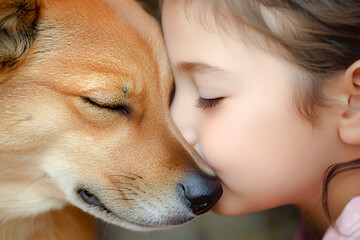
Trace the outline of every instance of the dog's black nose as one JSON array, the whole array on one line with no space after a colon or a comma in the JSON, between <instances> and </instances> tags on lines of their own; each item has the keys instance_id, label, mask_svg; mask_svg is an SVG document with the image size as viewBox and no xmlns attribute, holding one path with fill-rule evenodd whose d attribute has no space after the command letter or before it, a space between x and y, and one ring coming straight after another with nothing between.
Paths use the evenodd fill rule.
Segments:
<instances>
[{"instance_id":1,"label":"dog's black nose","mask_svg":"<svg viewBox=\"0 0 360 240\"><path fill-rule=\"evenodd\" d=\"M221 196L223 191L222 187L217 178L196 172L192 172L191 174L187 175L179 185L180 194L184 196L188 204L191 208L194 214L198 215L202 214L206 212L218 201Z\"/></svg>"}]
</instances>

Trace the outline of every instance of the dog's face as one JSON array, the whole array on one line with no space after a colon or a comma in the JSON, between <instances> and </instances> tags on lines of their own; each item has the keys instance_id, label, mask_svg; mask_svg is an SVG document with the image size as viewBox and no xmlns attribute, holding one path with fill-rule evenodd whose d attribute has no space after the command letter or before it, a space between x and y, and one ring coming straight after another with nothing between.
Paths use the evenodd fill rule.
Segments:
<instances>
[{"instance_id":1,"label":"dog's face","mask_svg":"<svg viewBox=\"0 0 360 240\"><path fill-rule=\"evenodd\" d=\"M125 12L131 9L128 15L119 17L101 1L68 0L24 1L8 1L0 4L0 22L2 29L0 41L0 162L8 169L1 181L14 172L27 188L22 202L12 204L20 215L29 215L61 207L69 202L106 221L132 229L162 228L183 223L210 208L221 195L221 187L211 172L178 132L170 118L169 105L172 80L159 28L155 22L134 2L123 1ZM27 15L19 20L6 23L9 12L16 17L10 8L19 6L11 3L21 4ZM0 186L4 190L4 181Z\"/></svg>"}]
</instances>

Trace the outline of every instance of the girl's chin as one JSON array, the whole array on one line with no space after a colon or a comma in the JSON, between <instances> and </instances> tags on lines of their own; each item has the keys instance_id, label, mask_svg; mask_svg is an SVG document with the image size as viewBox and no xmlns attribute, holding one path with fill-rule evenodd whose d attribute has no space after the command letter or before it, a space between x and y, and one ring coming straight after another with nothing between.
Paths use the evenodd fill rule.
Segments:
<instances>
[{"instance_id":1,"label":"girl's chin","mask_svg":"<svg viewBox=\"0 0 360 240\"><path fill-rule=\"evenodd\" d=\"M235 204L233 203L227 203L226 199L223 198L223 197L212 207L211 211L215 213L216 214L223 216L235 216L243 214L240 212L242 211L237 211L239 206L235 206Z\"/></svg>"},{"instance_id":2,"label":"girl's chin","mask_svg":"<svg viewBox=\"0 0 360 240\"><path fill-rule=\"evenodd\" d=\"M259 206L257 206L247 201L243 198L236 195L231 194L231 192L227 192L225 187L224 192L222 196L219 200L213 207L211 211L219 215L224 216L230 217L242 215L246 214L263 210L263 208L259 208Z\"/></svg>"}]
</instances>

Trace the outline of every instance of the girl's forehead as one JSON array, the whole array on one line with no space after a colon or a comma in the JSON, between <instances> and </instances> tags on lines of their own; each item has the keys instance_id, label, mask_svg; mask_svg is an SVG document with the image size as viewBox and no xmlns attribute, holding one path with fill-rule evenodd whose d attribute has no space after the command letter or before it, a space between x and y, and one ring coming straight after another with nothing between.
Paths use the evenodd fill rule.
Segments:
<instances>
[{"instance_id":1,"label":"girl's forehead","mask_svg":"<svg viewBox=\"0 0 360 240\"><path fill-rule=\"evenodd\" d=\"M163 21L168 20L167 16L174 18L181 18L183 22L189 23L192 27L214 33L225 39L229 37L235 40L245 44L250 47L254 47L260 50L264 51L277 57L281 57L291 62L292 60L289 53L282 45L273 38L262 33L256 29L244 18L231 17L231 12L226 9L218 10L214 9L216 4L212 5L213 1L191 1L182 0L172 1L166 0L162 9L163 13ZM264 15L264 20L268 21L271 26L279 31L284 28L291 28L289 27L280 27L277 22L285 22L283 20L289 18L279 12L270 12L264 6L261 11ZM277 21L276 18L281 16L282 20Z\"/></svg>"}]
</instances>

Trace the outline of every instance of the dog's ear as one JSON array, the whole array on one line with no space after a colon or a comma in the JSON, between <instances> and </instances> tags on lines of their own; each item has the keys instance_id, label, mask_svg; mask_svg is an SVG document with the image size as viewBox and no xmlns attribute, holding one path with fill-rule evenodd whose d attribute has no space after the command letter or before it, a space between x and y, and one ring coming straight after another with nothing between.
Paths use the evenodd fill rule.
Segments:
<instances>
[{"instance_id":1,"label":"dog's ear","mask_svg":"<svg viewBox=\"0 0 360 240\"><path fill-rule=\"evenodd\" d=\"M36 24L39 13L39 6L37 0L0 0L0 70L5 67L10 67L14 66L31 46L36 36Z\"/></svg>"}]
</instances>

